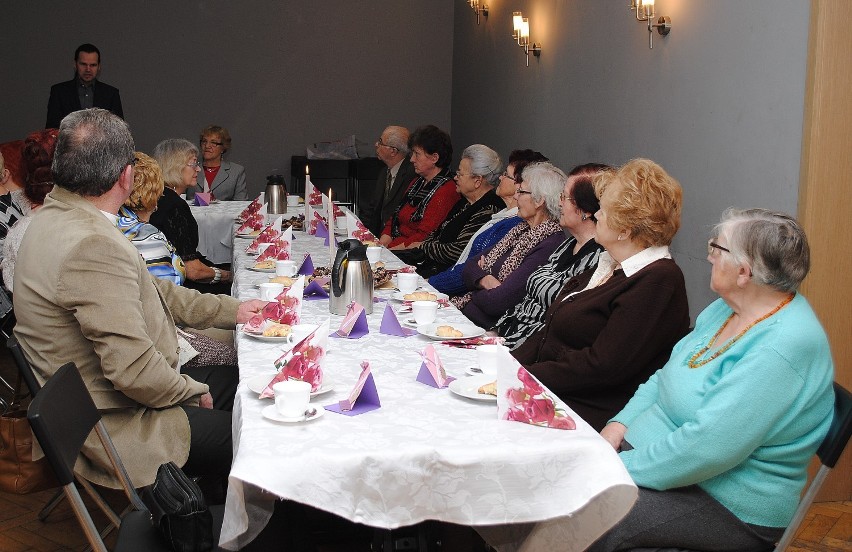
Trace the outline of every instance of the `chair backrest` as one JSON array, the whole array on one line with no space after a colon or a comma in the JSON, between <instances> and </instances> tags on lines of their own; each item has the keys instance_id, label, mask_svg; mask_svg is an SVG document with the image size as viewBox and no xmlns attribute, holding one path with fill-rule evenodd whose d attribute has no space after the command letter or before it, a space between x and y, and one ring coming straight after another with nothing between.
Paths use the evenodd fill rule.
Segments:
<instances>
[{"instance_id":1,"label":"chair backrest","mask_svg":"<svg viewBox=\"0 0 852 552\"><path fill-rule=\"evenodd\" d=\"M32 397L35 397L41 388L28 361L24 355L19 342L15 336L11 335L7 341L7 346L10 350L19 372L27 386Z\"/></svg>"},{"instance_id":2,"label":"chair backrest","mask_svg":"<svg viewBox=\"0 0 852 552\"><path fill-rule=\"evenodd\" d=\"M44 453L55 472L60 484L66 485L74 481L74 465L86 439L100 419L100 415L74 363L66 363L57 371L34 397L29 407L27 417L33 431Z\"/></svg>"},{"instance_id":3,"label":"chair backrest","mask_svg":"<svg viewBox=\"0 0 852 552\"><path fill-rule=\"evenodd\" d=\"M836 382L834 384L835 398L835 414L828 433L817 452L822 464L830 468L834 468L839 458L843 452L852 434L852 394Z\"/></svg>"},{"instance_id":4,"label":"chair backrest","mask_svg":"<svg viewBox=\"0 0 852 552\"><path fill-rule=\"evenodd\" d=\"M807 486L792 520L776 546L775 552L784 552L792 542L798 528L804 519L810 506L830 471L833 469L852 435L852 394L840 385L834 382L835 401L834 416L827 434L817 451L817 455L822 464L810 484Z\"/></svg>"}]
</instances>

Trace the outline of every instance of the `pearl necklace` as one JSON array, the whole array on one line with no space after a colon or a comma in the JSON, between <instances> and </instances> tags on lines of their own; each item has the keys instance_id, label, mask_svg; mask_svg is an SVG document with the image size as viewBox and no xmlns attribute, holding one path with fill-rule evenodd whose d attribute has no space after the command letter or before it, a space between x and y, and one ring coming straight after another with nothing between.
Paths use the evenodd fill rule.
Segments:
<instances>
[{"instance_id":1,"label":"pearl necklace","mask_svg":"<svg viewBox=\"0 0 852 552\"><path fill-rule=\"evenodd\" d=\"M749 325L737 335L728 341L727 343L706 359L696 362L700 357L710 350L716 340L736 313L732 313L726 320L710 340L708 344L703 347L688 360L687 364L690 369L698 368L712 361L727 351L753 327L757 324L772 316L789 303L791 302L796 293L792 293L778 304L775 308L763 316L757 319Z\"/></svg>"}]
</instances>

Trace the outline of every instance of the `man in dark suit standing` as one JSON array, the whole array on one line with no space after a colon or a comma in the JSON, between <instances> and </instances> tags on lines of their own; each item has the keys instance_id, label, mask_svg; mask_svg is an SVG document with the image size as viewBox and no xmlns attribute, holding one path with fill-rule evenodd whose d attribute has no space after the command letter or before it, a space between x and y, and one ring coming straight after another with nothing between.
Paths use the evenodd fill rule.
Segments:
<instances>
[{"instance_id":1,"label":"man in dark suit standing","mask_svg":"<svg viewBox=\"0 0 852 552\"><path fill-rule=\"evenodd\" d=\"M75 52L75 77L71 80L53 85L50 92L45 128L58 128L62 119L71 112L94 107L106 109L123 119L123 113L120 96L118 89L97 80L100 69L100 52L96 46L87 43L79 46Z\"/></svg>"},{"instance_id":2,"label":"man in dark suit standing","mask_svg":"<svg viewBox=\"0 0 852 552\"><path fill-rule=\"evenodd\" d=\"M369 209L361 215L362 221L375 236L380 236L385 224L403 200L410 183L417 176L409 158L410 151L408 146L409 132L407 128L399 126L388 126L383 132L380 138L375 144L377 157L386 165L379 170L373 197Z\"/></svg>"}]
</instances>

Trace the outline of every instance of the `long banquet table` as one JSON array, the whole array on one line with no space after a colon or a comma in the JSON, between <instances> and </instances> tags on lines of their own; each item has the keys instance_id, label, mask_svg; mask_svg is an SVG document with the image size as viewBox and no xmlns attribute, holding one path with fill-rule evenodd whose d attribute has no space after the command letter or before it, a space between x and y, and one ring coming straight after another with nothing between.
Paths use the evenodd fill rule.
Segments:
<instances>
[{"instance_id":1,"label":"long banquet table","mask_svg":"<svg viewBox=\"0 0 852 552\"><path fill-rule=\"evenodd\" d=\"M498 420L496 403L471 400L415 381L421 362L419 354L431 340L419 335L403 338L380 334L379 327L385 306L400 307L388 291L377 291L375 296L388 301L376 303L368 320L370 333L358 340L330 338L324 373L333 390L312 399L313 406L331 405L347 396L359 374L361 360L370 361L382 408L354 417L328 412L318 419L298 424L280 424L263 419L260 411L273 401L260 399L246 386L246 380L259 374L274 375L273 361L286 349L237 332L240 378L233 411L234 452L220 545L232 551L250 542L267 525L275 499L283 498L301 502L363 524L390 529L430 519L475 526L483 537L500 550L582 550L626 514L637 497L637 489L610 445L572 411L578 429L570 432ZM257 298L256 286L270 275L247 270L255 261L243 252L249 241L234 238L234 295L240 299ZM476 363L474 350L436 345L449 375L465 378L465 368ZM299 261L309 251L316 266L328 265L329 248L319 239L297 231L292 256ZM342 317L329 314L327 300L303 302L303 322L318 324L329 317L331 331L339 327ZM461 312L452 307L439 310L438 321L465 322ZM402 266L386 249L382 256L390 269Z\"/></svg>"}]
</instances>

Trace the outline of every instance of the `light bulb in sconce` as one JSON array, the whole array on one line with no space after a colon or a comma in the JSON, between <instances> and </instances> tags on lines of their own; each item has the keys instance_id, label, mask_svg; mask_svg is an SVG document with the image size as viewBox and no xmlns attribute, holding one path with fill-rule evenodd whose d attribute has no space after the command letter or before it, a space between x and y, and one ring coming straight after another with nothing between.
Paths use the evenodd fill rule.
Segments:
<instances>
[{"instance_id":1,"label":"light bulb in sconce","mask_svg":"<svg viewBox=\"0 0 852 552\"><path fill-rule=\"evenodd\" d=\"M522 22L519 29L519 44L522 46L526 46L529 42L529 18L522 18Z\"/></svg>"},{"instance_id":2,"label":"light bulb in sconce","mask_svg":"<svg viewBox=\"0 0 852 552\"><path fill-rule=\"evenodd\" d=\"M514 11L512 15L513 27L513 32L512 37L520 43L520 30L523 18L522 12L518 11Z\"/></svg>"},{"instance_id":3,"label":"light bulb in sconce","mask_svg":"<svg viewBox=\"0 0 852 552\"><path fill-rule=\"evenodd\" d=\"M643 22L647 21L647 26L649 34L649 48L653 48L653 29L657 29L658 33L663 36L668 35L671 29L671 19L666 16L661 16L654 24L655 10L655 0L630 0L629 9L635 12L636 19Z\"/></svg>"}]
</instances>

